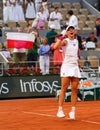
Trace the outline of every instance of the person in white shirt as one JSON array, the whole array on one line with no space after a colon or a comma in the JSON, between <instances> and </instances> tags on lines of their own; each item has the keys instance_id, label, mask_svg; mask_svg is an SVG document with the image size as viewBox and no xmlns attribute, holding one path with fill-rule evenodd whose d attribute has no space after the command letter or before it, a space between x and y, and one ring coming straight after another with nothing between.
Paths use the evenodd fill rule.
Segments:
<instances>
[{"instance_id":1,"label":"person in white shirt","mask_svg":"<svg viewBox=\"0 0 100 130\"><path fill-rule=\"evenodd\" d=\"M42 4L42 0L35 0L35 4L36 12L36 15L38 11L39 13L40 7Z\"/></svg>"},{"instance_id":2,"label":"person in white shirt","mask_svg":"<svg viewBox=\"0 0 100 130\"><path fill-rule=\"evenodd\" d=\"M42 0L42 5L44 9L44 11L47 17L48 20L49 18L49 12L48 7L50 4L51 3L47 2L47 0Z\"/></svg>"},{"instance_id":3,"label":"person in white shirt","mask_svg":"<svg viewBox=\"0 0 100 130\"><path fill-rule=\"evenodd\" d=\"M30 20L34 20L36 16L35 5L33 1L31 0L26 0L25 5L26 3L26 12L25 16L28 23L28 25Z\"/></svg>"},{"instance_id":4,"label":"person in white shirt","mask_svg":"<svg viewBox=\"0 0 100 130\"><path fill-rule=\"evenodd\" d=\"M18 10L19 19L17 20L23 20L24 22L25 19L23 7L24 2L22 1L24 0L17 0L17 5L18 7L17 6Z\"/></svg>"},{"instance_id":5,"label":"person in white shirt","mask_svg":"<svg viewBox=\"0 0 100 130\"><path fill-rule=\"evenodd\" d=\"M54 24L56 28L54 29L60 30L61 29L60 24L60 23L62 19L62 15L59 11L59 7L55 7L55 10L54 11L50 13L50 18L48 24L49 28L51 24Z\"/></svg>"},{"instance_id":6,"label":"person in white shirt","mask_svg":"<svg viewBox=\"0 0 100 130\"><path fill-rule=\"evenodd\" d=\"M38 19L37 27L35 27L39 30L44 30L45 28L45 23L46 23L49 16L49 13L45 12L44 8L43 7L42 5L40 8L40 11L37 13L36 18L37 19Z\"/></svg>"},{"instance_id":7,"label":"person in white shirt","mask_svg":"<svg viewBox=\"0 0 100 130\"><path fill-rule=\"evenodd\" d=\"M50 4L51 3L46 0L42 0L42 4L44 8L48 9L48 7Z\"/></svg>"},{"instance_id":8,"label":"person in white shirt","mask_svg":"<svg viewBox=\"0 0 100 130\"><path fill-rule=\"evenodd\" d=\"M6 25L7 23L8 22L6 21L11 20L12 12L12 0L3 0L3 20Z\"/></svg>"},{"instance_id":9,"label":"person in white shirt","mask_svg":"<svg viewBox=\"0 0 100 130\"><path fill-rule=\"evenodd\" d=\"M1 53L2 53L3 56L9 60L10 58L11 60L11 55L9 50L7 50L5 46L3 46L1 51L0 52Z\"/></svg>"},{"instance_id":10,"label":"person in white shirt","mask_svg":"<svg viewBox=\"0 0 100 130\"><path fill-rule=\"evenodd\" d=\"M13 3L12 9L12 13L11 20L12 20L16 22L20 21L21 20L25 20L24 16L24 12L22 7L23 1L21 0L17 1L19 0L13 0L12 4Z\"/></svg>"},{"instance_id":11,"label":"person in white shirt","mask_svg":"<svg viewBox=\"0 0 100 130\"><path fill-rule=\"evenodd\" d=\"M72 10L69 10L68 13L68 17L69 19L67 23L65 23L69 26L75 26L73 27L78 28L78 19L74 14Z\"/></svg>"},{"instance_id":12,"label":"person in white shirt","mask_svg":"<svg viewBox=\"0 0 100 130\"><path fill-rule=\"evenodd\" d=\"M42 0L42 5L45 11L46 9L49 13L48 7L50 4L51 3L46 0Z\"/></svg>"}]
</instances>

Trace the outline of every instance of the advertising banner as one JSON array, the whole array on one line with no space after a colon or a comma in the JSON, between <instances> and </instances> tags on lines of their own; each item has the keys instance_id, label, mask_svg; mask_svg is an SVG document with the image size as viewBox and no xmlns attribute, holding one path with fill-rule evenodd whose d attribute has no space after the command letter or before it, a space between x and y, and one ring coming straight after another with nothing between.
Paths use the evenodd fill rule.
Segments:
<instances>
[{"instance_id":1,"label":"advertising banner","mask_svg":"<svg viewBox=\"0 0 100 130\"><path fill-rule=\"evenodd\" d=\"M46 97L55 96L55 88L60 86L60 76L58 75L48 75L46 76L30 76L20 77L22 76L16 77L18 76L12 77L0 77L0 99L11 98L32 97Z\"/></svg>"}]
</instances>

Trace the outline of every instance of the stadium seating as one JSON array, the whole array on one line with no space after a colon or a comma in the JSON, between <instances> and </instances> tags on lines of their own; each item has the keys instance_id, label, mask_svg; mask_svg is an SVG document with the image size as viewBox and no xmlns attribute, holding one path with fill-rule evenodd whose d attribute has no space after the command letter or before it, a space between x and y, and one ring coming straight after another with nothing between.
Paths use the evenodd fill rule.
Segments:
<instances>
[{"instance_id":1,"label":"stadium seating","mask_svg":"<svg viewBox=\"0 0 100 130\"><path fill-rule=\"evenodd\" d=\"M59 2L52 2L52 7L55 7L53 8L57 7L61 8L61 3Z\"/></svg>"},{"instance_id":2,"label":"stadium seating","mask_svg":"<svg viewBox=\"0 0 100 130\"><path fill-rule=\"evenodd\" d=\"M61 12L65 21L66 18L67 12L68 10L65 8L63 8L62 7Z\"/></svg>"},{"instance_id":3,"label":"stadium seating","mask_svg":"<svg viewBox=\"0 0 100 130\"><path fill-rule=\"evenodd\" d=\"M83 69L84 68L84 64L86 60L85 57L81 56L79 60L80 67Z\"/></svg>"},{"instance_id":4,"label":"stadium seating","mask_svg":"<svg viewBox=\"0 0 100 130\"><path fill-rule=\"evenodd\" d=\"M50 8L49 9L50 14L53 10L54 12L54 8L52 7Z\"/></svg>"},{"instance_id":5,"label":"stadium seating","mask_svg":"<svg viewBox=\"0 0 100 130\"><path fill-rule=\"evenodd\" d=\"M78 19L84 22L85 24L85 22L87 19L87 18L84 14L80 14L76 16L78 17Z\"/></svg>"},{"instance_id":6,"label":"stadium seating","mask_svg":"<svg viewBox=\"0 0 100 130\"><path fill-rule=\"evenodd\" d=\"M98 69L99 65L99 58L96 56L87 56L87 60L90 62L90 66L92 69L96 68L94 69Z\"/></svg>"},{"instance_id":7,"label":"stadium seating","mask_svg":"<svg viewBox=\"0 0 100 130\"><path fill-rule=\"evenodd\" d=\"M94 32L95 30L95 25L94 21L90 20L91 21L87 21L85 22L87 26L93 30Z\"/></svg>"},{"instance_id":8,"label":"stadium seating","mask_svg":"<svg viewBox=\"0 0 100 130\"><path fill-rule=\"evenodd\" d=\"M80 10L81 6L81 4L77 2L73 2L72 5L75 9Z\"/></svg>"},{"instance_id":9,"label":"stadium seating","mask_svg":"<svg viewBox=\"0 0 100 130\"><path fill-rule=\"evenodd\" d=\"M100 49L100 42L99 40L96 44L96 49Z\"/></svg>"},{"instance_id":10,"label":"stadium seating","mask_svg":"<svg viewBox=\"0 0 100 130\"><path fill-rule=\"evenodd\" d=\"M89 13L87 9L83 8L82 7L79 11L79 12L87 17Z\"/></svg>"},{"instance_id":11,"label":"stadium seating","mask_svg":"<svg viewBox=\"0 0 100 130\"><path fill-rule=\"evenodd\" d=\"M25 30L27 26L27 22L25 21L18 21L18 23L23 30Z\"/></svg>"},{"instance_id":12,"label":"stadium seating","mask_svg":"<svg viewBox=\"0 0 100 130\"><path fill-rule=\"evenodd\" d=\"M97 17L94 15L90 14L86 17L88 17L88 19L94 21L94 23L96 23Z\"/></svg>"},{"instance_id":13,"label":"stadium seating","mask_svg":"<svg viewBox=\"0 0 100 130\"><path fill-rule=\"evenodd\" d=\"M72 9L71 8L71 3L69 2L64 2L63 1L62 6L68 10Z\"/></svg>"},{"instance_id":14,"label":"stadium seating","mask_svg":"<svg viewBox=\"0 0 100 130\"><path fill-rule=\"evenodd\" d=\"M82 30L84 28L85 24L82 20L79 20L78 24L79 30Z\"/></svg>"},{"instance_id":15,"label":"stadium seating","mask_svg":"<svg viewBox=\"0 0 100 130\"><path fill-rule=\"evenodd\" d=\"M79 12L78 9L74 8L71 8L71 10L75 13L73 14L77 16Z\"/></svg>"},{"instance_id":16,"label":"stadium seating","mask_svg":"<svg viewBox=\"0 0 100 130\"><path fill-rule=\"evenodd\" d=\"M0 10L0 19L3 19L3 15L1 7Z\"/></svg>"},{"instance_id":17,"label":"stadium seating","mask_svg":"<svg viewBox=\"0 0 100 130\"><path fill-rule=\"evenodd\" d=\"M0 26L2 29L3 25L3 20L0 20Z\"/></svg>"},{"instance_id":18,"label":"stadium seating","mask_svg":"<svg viewBox=\"0 0 100 130\"><path fill-rule=\"evenodd\" d=\"M14 21L9 20L7 23L9 29L12 30L16 30L16 22Z\"/></svg>"}]
</instances>

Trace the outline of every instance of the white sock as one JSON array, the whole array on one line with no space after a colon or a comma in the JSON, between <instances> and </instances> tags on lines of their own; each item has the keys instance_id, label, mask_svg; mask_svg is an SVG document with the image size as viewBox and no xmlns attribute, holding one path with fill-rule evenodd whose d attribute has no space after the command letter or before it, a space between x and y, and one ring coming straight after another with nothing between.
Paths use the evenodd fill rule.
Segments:
<instances>
[{"instance_id":1,"label":"white sock","mask_svg":"<svg viewBox=\"0 0 100 130\"><path fill-rule=\"evenodd\" d=\"M59 106L58 110L60 110L58 111L62 110L62 106Z\"/></svg>"},{"instance_id":2,"label":"white sock","mask_svg":"<svg viewBox=\"0 0 100 130\"><path fill-rule=\"evenodd\" d=\"M71 111L74 112L75 112L75 109L77 108L73 107L72 107Z\"/></svg>"}]
</instances>

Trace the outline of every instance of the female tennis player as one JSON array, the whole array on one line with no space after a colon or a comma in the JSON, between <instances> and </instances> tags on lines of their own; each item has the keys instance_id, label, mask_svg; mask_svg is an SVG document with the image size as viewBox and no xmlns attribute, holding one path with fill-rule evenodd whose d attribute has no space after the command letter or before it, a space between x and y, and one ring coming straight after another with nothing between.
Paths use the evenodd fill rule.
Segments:
<instances>
[{"instance_id":1,"label":"female tennis player","mask_svg":"<svg viewBox=\"0 0 100 130\"><path fill-rule=\"evenodd\" d=\"M63 51L63 64L62 62L60 77L61 75L61 90L59 98L59 105L57 115L57 117L65 117L65 115L63 111L63 104L66 91L69 85L71 86L71 90L72 92L71 97L71 101L72 107L70 112L69 113L69 118L71 119L75 119L75 110L77 98L77 88L79 83L79 79L81 76L78 63L78 51L79 53L78 43L77 39L74 38L75 32L75 28L72 26L68 26L66 30L67 36L68 37L63 40L64 41L58 40L56 43L54 47L54 49L56 49L62 47Z\"/></svg>"}]
</instances>

